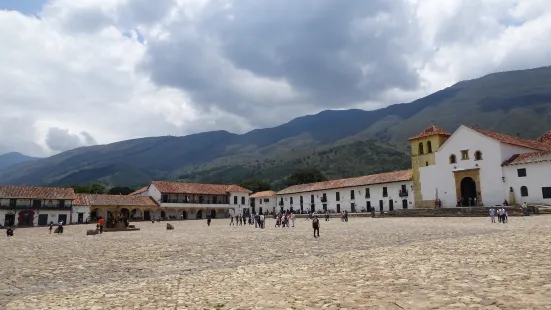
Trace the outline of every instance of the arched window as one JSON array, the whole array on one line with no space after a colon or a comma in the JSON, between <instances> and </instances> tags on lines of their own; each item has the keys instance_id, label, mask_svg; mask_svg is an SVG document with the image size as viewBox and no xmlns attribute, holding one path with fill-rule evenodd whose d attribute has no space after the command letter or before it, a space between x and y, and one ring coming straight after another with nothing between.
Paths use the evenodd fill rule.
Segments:
<instances>
[{"instance_id":1,"label":"arched window","mask_svg":"<svg viewBox=\"0 0 551 310\"><path fill-rule=\"evenodd\" d=\"M424 143L420 142L418 147L419 149L419 153L420 155L424 154L424 149L423 144Z\"/></svg>"},{"instance_id":2,"label":"arched window","mask_svg":"<svg viewBox=\"0 0 551 310\"><path fill-rule=\"evenodd\" d=\"M449 158L450 165L451 164L455 164L457 162L456 157L454 154L451 154Z\"/></svg>"},{"instance_id":3,"label":"arched window","mask_svg":"<svg viewBox=\"0 0 551 310\"><path fill-rule=\"evenodd\" d=\"M432 146L431 141L428 141L427 144L427 150L429 154L432 153Z\"/></svg>"},{"instance_id":4,"label":"arched window","mask_svg":"<svg viewBox=\"0 0 551 310\"><path fill-rule=\"evenodd\" d=\"M528 190L526 186L522 186L520 190L521 190L521 197L527 197L528 195Z\"/></svg>"},{"instance_id":5,"label":"arched window","mask_svg":"<svg viewBox=\"0 0 551 310\"><path fill-rule=\"evenodd\" d=\"M475 155L475 160L482 160L482 155L481 151L477 150L474 155Z\"/></svg>"}]
</instances>

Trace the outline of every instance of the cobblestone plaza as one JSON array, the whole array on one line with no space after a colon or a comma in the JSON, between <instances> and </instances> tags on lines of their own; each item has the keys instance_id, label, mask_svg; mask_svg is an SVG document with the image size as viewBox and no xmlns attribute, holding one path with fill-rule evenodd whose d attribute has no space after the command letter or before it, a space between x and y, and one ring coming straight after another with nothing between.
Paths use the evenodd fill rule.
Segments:
<instances>
[{"instance_id":1,"label":"cobblestone plaza","mask_svg":"<svg viewBox=\"0 0 551 310\"><path fill-rule=\"evenodd\" d=\"M490 309L551 309L551 248L549 244L551 216L533 216L523 218L511 218L507 224L491 224L489 218L410 218L390 219L352 218L346 223L336 219L321 222L321 237L314 240L310 223L298 218L295 228L274 228L274 220L268 220L265 229L256 229L252 226L229 226L229 220L215 220L209 228L204 221L170 222L176 229L167 231L165 223L136 223L141 231L109 233L86 237L86 231L93 225L67 226L63 235L48 234L48 228L16 229L14 237L0 236L0 309L367 309L426 309L451 308Z\"/></svg>"}]
</instances>

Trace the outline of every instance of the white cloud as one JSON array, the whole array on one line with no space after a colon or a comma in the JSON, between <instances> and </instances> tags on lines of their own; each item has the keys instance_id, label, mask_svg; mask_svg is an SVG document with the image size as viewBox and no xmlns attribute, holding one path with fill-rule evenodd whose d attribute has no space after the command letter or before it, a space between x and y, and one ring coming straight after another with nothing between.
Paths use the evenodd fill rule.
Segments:
<instances>
[{"instance_id":1,"label":"white cloud","mask_svg":"<svg viewBox=\"0 0 551 310\"><path fill-rule=\"evenodd\" d=\"M18 151L31 155L45 156L70 147L155 135L179 135L218 129L241 132L260 126L276 125L306 113L314 113L324 109L353 107L376 108L390 104L409 101L451 85L460 80L474 78L491 72L551 65L551 9L546 0L523 1L519 0L426 0L376 1L352 0L344 4L332 1L304 0L298 10L294 1L243 0L233 1L160 0L153 3L147 0L52 0L36 18L13 11L0 11L0 148L0 153Z\"/></svg>"}]
</instances>

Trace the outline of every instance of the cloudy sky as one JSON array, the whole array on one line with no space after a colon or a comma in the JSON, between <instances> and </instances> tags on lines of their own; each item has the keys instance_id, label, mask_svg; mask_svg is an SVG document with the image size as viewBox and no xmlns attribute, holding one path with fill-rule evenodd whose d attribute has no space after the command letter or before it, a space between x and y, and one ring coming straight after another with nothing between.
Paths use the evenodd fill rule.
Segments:
<instances>
[{"instance_id":1,"label":"cloudy sky","mask_svg":"<svg viewBox=\"0 0 551 310\"><path fill-rule=\"evenodd\" d=\"M551 65L551 6L547 0L346 0L49 0L0 0L0 154L14 150L36 156L45 156L76 147L145 136L180 135L219 129L240 133L251 129L278 125L301 115L316 113L322 110L352 108L374 109L395 103L411 101L464 79L474 78L491 72Z\"/></svg>"}]
</instances>

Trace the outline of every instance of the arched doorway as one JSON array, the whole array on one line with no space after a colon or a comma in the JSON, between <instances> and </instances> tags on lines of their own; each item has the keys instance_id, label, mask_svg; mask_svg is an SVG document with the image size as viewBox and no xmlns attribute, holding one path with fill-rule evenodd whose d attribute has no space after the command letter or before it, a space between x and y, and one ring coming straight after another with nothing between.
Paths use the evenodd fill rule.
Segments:
<instances>
[{"instance_id":1,"label":"arched doorway","mask_svg":"<svg viewBox=\"0 0 551 310\"><path fill-rule=\"evenodd\" d=\"M462 205L465 206L470 206L469 201L474 201L474 200L477 196L477 192L476 183L473 178L469 177L466 177L461 180L460 185L460 189L462 201Z\"/></svg>"},{"instance_id":2,"label":"arched doorway","mask_svg":"<svg viewBox=\"0 0 551 310\"><path fill-rule=\"evenodd\" d=\"M34 211L30 210L25 210L27 211L20 211L18 217L18 226L26 227L27 226L33 226L34 220Z\"/></svg>"},{"instance_id":3,"label":"arched doorway","mask_svg":"<svg viewBox=\"0 0 551 310\"><path fill-rule=\"evenodd\" d=\"M203 211L202 210L198 210L197 212L196 219L202 219L203 215Z\"/></svg>"},{"instance_id":4,"label":"arched doorway","mask_svg":"<svg viewBox=\"0 0 551 310\"><path fill-rule=\"evenodd\" d=\"M90 212L90 219L93 221L97 220L99 217L99 210L97 209L95 209Z\"/></svg>"},{"instance_id":5,"label":"arched doorway","mask_svg":"<svg viewBox=\"0 0 551 310\"><path fill-rule=\"evenodd\" d=\"M119 213L119 216L124 219L129 219L130 217L130 211L126 208L122 208Z\"/></svg>"},{"instance_id":6,"label":"arched doorway","mask_svg":"<svg viewBox=\"0 0 551 310\"><path fill-rule=\"evenodd\" d=\"M216 210L214 209L210 211L210 218L212 219L216 218Z\"/></svg>"}]
</instances>

